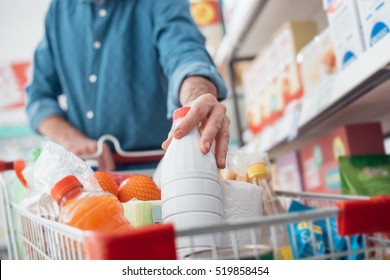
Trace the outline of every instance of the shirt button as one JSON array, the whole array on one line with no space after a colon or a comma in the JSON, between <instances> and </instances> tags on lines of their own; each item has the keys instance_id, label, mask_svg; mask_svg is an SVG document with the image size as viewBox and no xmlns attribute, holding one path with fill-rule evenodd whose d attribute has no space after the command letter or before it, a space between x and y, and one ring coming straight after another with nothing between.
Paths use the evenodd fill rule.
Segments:
<instances>
[{"instance_id":1,"label":"shirt button","mask_svg":"<svg viewBox=\"0 0 390 280\"><path fill-rule=\"evenodd\" d=\"M107 14L107 10L105 9L100 9L99 12L99 16L101 17L105 17Z\"/></svg>"},{"instance_id":2,"label":"shirt button","mask_svg":"<svg viewBox=\"0 0 390 280\"><path fill-rule=\"evenodd\" d=\"M94 112L92 111L87 111L86 114L87 119L91 119L89 120L93 119L94 115Z\"/></svg>"},{"instance_id":3,"label":"shirt button","mask_svg":"<svg viewBox=\"0 0 390 280\"><path fill-rule=\"evenodd\" d=\"M91 83L95 83L97 80L97 76L94 74L93 74L89 76L89 82Z\"/></svg>"},{"instance_id":4,"label":"shirt button","mask_svg":"<svg viewBox=\"0 0 390 280\"><path fill-rule=\"evenodd\" d=\"M93 44L93 48L97 50L101 48L101 42L99 41L95 41Z\"/></svg>"}]
</instances>

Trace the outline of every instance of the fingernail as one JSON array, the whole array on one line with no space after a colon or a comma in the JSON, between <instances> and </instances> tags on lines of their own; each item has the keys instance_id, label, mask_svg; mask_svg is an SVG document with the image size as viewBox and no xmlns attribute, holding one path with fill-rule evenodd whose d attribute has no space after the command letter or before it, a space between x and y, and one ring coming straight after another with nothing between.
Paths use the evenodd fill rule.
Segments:
<instances>
[{"instance_id":1,"label":"fingernail","mask_svg":"<svg viewBox=\"0 0 390 280\"><path fill-rule=\"evenodd\" d=\"M208 141L204 143L205 147L209 150L211 146L210 141L209 143Z\"/></svg>"},{"instance_id":2,"label":"fingernail","mask_svg":"<svg viewBox=\"0 0 390 280\"><path fill-rule=\"evenodd\" d=\"M219 160L222 165L225 165L225 161L226 163L225 158L220 158L220 160Z\"/></svg>"}]
</instances>

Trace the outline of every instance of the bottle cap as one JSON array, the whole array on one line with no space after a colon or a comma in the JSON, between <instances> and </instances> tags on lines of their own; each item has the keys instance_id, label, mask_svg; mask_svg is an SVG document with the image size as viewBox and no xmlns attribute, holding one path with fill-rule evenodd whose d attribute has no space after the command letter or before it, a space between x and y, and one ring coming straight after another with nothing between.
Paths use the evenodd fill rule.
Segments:
<instances>
[{"instance_id":1,"label":"bottle cap","mask_svg":"<svg viewBox=\"0 0 390 280\"><path fill-rule=\"evenodd\" d=\"M265 164L261 163L257 163L257 164L252 165L248 168L247 173L249 178L252 178L258 175L259 175L263 176L267 174L267 170Z\"/></svg>"},{"instance_id":2,"label":"bottle cap","mask_svg":"<svg viewBox=\"0 0 390 280\"><path fill-rule=\"evenodd\" d=\"M175 111L173 115L173 121L174 121L178 119L184 118L187 115L188 111L192 108L190 107L182 107L180 108L175 110Z\"/></svg>"},{"instance_id":3,"label":"bottle cap","mask_svg":"<svg viewBox=\"0 0 390 280\"><path fill-rule=\"evenodd\" d=\"M83 186L79 180L73 175L68 175L57 182L52 189L50 195L51 193L52 198L58 203L63 197L63 196L71 190L75 188L82 188Z\"/></svg>"}]
</instances>

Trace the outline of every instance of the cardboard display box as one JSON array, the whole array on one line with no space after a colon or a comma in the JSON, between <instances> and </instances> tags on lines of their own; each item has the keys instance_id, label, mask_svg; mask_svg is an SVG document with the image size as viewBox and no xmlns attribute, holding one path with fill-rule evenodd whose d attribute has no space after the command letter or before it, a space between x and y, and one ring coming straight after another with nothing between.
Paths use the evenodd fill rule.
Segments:
<instances>
[{"instance_id":1,"label":"cardboard display box","mask_svg":"<svg viewBox=\"0 0 390 280\"><path fill-rule=\"evenodd\" d=\"M311 192L337 193L341 193L341 184L339 172L338 157L342 155L385 154L384 139L380 123L368 123L364 124L347 125L339 128L309 144L300 150L299 154L303 179L304 191Z\"/></svg>"}]
</instances>

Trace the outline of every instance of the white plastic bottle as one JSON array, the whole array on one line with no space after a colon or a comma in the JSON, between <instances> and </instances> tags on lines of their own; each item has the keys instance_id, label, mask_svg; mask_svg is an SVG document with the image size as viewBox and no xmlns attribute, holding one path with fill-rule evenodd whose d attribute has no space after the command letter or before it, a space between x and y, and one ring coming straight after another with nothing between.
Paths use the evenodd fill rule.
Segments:
<instances>
[{"instance_id":1,"label":"white plastic bottle","mask_svg":"<svg viewBox=\"0 0 390 280\"><path fill-rule=\"evenodd\" d=\"M197 126L190 133L179 140L173 139L164 157L162 164L161 178L162 212L162 219L163 223L173 223L177 230L186 229L207 225L214 225L223 222L223 212L221 186L219 181L218 170L215 158L212 152L205 154L200 150L200 132ZM177 243L178 253L181 257L187 252L210 249L214 242L217 247L222 244L222 235L212 236L205 235L194 238L180 238ZM184 107L175 111L173 118L175 128L183 119L191 108L189 107Z\"/></svg>"}]
</instances>

